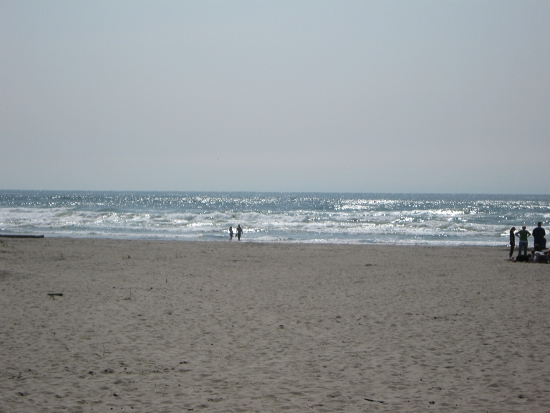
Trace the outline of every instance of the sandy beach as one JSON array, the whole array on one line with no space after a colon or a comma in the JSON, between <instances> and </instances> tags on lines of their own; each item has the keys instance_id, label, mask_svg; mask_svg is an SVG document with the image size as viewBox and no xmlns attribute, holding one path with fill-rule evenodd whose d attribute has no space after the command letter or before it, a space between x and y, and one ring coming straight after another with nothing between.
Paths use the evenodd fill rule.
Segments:
<instances>
[{"instance_id":1,"label":"sandy beach","mask_svg":"<svg viewBox=\"0 0 550 413\"><path fill-rule=\"evenodd\" d=\"M336 412L446 412L550 412L550 265L507 262L507 248L289 244L265 244L246 242L180 242L45 238L41 239L0 239L0 412L198 412Z\"/></svg>"}]
</instances>

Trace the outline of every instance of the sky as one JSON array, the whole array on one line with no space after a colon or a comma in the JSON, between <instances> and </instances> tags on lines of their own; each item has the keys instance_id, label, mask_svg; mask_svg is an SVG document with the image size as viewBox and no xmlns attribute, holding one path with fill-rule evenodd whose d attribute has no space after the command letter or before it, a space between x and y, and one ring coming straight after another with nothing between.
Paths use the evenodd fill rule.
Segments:
<instances>
[{"instance_id":1,"label":"sky","mask_svg":"<svg viewBox=\"0 0 550 413\"><path fill-rule=\"evenodd\" d=\"M397 1L306 1L144 1L0 0L0 189L209 191L550 194L550 2L525 0Z\"/></svg>"}]
</instances>

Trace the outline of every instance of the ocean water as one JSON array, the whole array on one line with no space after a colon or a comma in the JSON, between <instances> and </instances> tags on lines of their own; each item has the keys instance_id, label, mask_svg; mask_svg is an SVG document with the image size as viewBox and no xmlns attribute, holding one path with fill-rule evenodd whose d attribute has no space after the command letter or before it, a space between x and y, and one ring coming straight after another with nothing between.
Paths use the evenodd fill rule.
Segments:
<instances>
[{"instance_id":1,"label":"ocean water","mask_svg":"<svg viewBox=\"0 0 550 413\"><path fill-rule=\"evenodd\" d=\"M530 231L541 220L548 231L550 217L550 196L544 195L395 194L297 193L137 192L35 191L6 191L0 191L0 234L42 234L48 237L74 237L208 241L228 240L228 227L240 225L244 228L243 242L268 242L376 244L464 245L507 246L509 227L526 225Z\"/></svg>"}]
</instances>

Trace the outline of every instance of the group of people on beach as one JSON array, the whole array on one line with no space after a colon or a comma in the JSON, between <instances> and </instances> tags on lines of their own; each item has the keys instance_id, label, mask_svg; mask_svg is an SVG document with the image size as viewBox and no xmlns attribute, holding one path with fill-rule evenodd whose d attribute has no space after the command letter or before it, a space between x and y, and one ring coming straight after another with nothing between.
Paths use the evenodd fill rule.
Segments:
<instances>
[{"instance_id":1,"label":"group of people on beach","mask_svg":"<svg viewBox=\"0 0 550 413\"><path fill-rule=\"evenodd\" d=\"M237 237L239 241L241 240L241 236L243 231L240 225L241 224L239 224L236 229ZM234 234L232 226L230 226L229 229L229 240L232 240L234 235Z\"/></svg>"},{"instance_id":2,"label":"group of people on beach","mask_svg":"<svg viewBox=\"0 0 550 413\"><path fill-rule=\"evenodd\" d=\"M533 229L532 234L527 230L526 226L522 226L522 229L516 232L515 226L510 229L510 245L509 260L519 262L527 262L550 263L550 249L546 249L546 244L545 231L542 227L542 222L538 222L537 227ZM530 254L528 251L529 237L533 235L534 241L534 246ZM515 246L516 237L519 237L518 254L514 259L513 255Z\"/></svg>"}]
</instances>

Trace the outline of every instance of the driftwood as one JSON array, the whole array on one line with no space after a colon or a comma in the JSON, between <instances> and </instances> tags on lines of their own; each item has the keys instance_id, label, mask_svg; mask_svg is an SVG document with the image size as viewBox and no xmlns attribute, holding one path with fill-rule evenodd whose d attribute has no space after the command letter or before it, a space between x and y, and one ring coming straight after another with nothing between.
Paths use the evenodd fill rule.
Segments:
<instances>
[{"instance_id":1,"label":"driftwood","mask_svg":"<svg viewBox=\"0 0 550 413\"><path fill-rule=\"evenodd\" d=\"M0 237L9 238L44 238L44 235L24 235L6 234L0 234Z\"/></svg>"},{"instance_id":2,"label":"driftwood","mask_svg":"<svg viewBox=\"0 0 550 413\"><path fill-rule=\"evenodd\" d=\"M386 403L384 401L371 399L369 398L363 398L366 400L370 402Z\"/></svg>"},{"instance_id":3,"label":"driftwood","mask_svg":"<svg viewBox=\"0 0 550 413\"><path fill-rule=\"evenodd\" d=\"M46 295L52 296L50 297L59 296L63 296L63 293L49 293Z\"/></svg>"}]
</instances>

